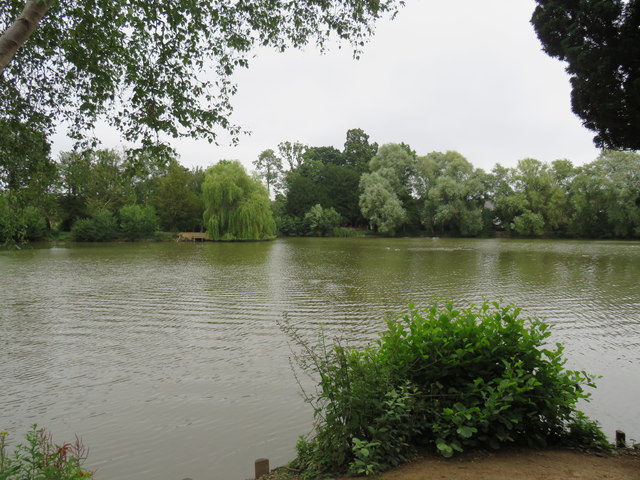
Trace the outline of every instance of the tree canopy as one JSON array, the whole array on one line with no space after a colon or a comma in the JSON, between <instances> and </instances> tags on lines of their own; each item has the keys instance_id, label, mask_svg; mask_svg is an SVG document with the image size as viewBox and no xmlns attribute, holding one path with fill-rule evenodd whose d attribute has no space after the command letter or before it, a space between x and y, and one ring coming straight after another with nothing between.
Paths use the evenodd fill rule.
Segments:
<instances>
[{"instance_id":1,"label":"tree canopy","mask_svg":"<svg viewBox=\"0 0 640 480\"><path fill-rule=\"evenodd\" d=\"M258 179L249 177L241 164L237 161L227 161L223 160L206 171L203 185L204 215L204 221L209 237L214 240L230 241L237 240L262 240L271 238L275 236L275 224L272 214L267 190Z\"/></svg>"},{"instance_id":2,"label":"tree canopy","mask_svg":"<svg viewBox=\"0 0 640 480\"><path fill-rule=\"evenodd\" d=\"M0 0L0 110L0 123L10 118L49 132L60 119L72 124L71 133L78 136L93 126L98 118L104 118L119 130L127 140L153 144L161 133L171 137L192 136L214 141L220 128L237 135L240 129L230 123L230 98L237 89L230 78L237 67L246 67L253 48L263 46L283 50L313 42L322 50L331 38L349 42L358 53L380 17L394 14L402 3L397 0L357 1L331 0L295 2L276 0L225 0L198 2L192 0L160 1L136 0Z\"/></svg>"},{"instance_id":3,"label":"tree canopy","mask_svg":"<svg viewBox=\"0 0 640 480\"><path fill-rule=\"evenodd\" d=\"M594 141L599 148L640 150L640 0L587 0L579 1L553 0L537 0L537 6L531 20L546 53L551 56L567 62L567 71L571 77L573 112L581 118L585 126L596 133Z\"/></svg>"}]
</instances>

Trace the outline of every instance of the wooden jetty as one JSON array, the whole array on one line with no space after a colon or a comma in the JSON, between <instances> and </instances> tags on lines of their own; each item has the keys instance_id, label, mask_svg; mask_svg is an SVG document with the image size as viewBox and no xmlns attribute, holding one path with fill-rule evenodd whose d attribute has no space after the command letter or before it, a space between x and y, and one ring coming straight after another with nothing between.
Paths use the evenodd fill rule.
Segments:
<instances>
[{"instance_id":1,"label":"wooden jetty","mask_svg":"<svg viewBox=\"0 0 640 480\"><path fill-rule=\"evenodd\" d=\"M179 232L175 240L179 242L184 241L199 242L210 241L209 237L206 233L200 232Z\"/></svg>"}]
</instances>

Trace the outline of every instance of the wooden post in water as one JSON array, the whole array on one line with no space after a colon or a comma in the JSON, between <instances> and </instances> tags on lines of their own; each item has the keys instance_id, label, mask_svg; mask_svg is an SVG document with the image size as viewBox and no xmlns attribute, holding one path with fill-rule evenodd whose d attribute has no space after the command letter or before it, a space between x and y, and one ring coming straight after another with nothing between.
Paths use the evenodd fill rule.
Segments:
<instances>
[{"instance_id":1,"label":"wooden post in water","mask_svg":"<svg viewBox=\"0 0 640 480\"><path fill-rule=\"evenodd\" d=\"M269 473L269 460L265 458L262 458L255 460L255 479L257 480L262 476Z\"/></svg>"},{"instance_id":2,"label":"wooden post in water","mask_svg":"<svg viewBox=\"0 0 640 480\"><path fill-rule=\"evenodd\" d=\"M616 430L616 434L615 439L617 449L618 448L625 448L626 446L626 433L621 430Z\"/></svg>"}]
</instances>

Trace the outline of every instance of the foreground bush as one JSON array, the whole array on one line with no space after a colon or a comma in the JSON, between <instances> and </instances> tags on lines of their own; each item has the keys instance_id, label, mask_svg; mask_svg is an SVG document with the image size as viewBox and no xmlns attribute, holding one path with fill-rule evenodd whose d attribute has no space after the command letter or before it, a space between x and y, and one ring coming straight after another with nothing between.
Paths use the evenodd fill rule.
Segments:
<instances>
[{"instance_id":1,"label":"foreground bush","mask_svg":"<svg viewBox=\"0 0 640 480\"><path fill-rule=\"evenodd\" d=\"M8 455L6 440L7 432L0 432L0 480L80 480L93 478L93 473L82 468L82 464L86 458L86 450L81 441L77 439L74 443L66 443L62 445L55 445L50 435L43 429L39 429L34 424L32 428L26 435L27 443L17 445L12 455Z\"/></svg>"},{"instance_id":2,"label":"foreground bush","mask_svg":"<svg viewBox=\"0 0 640 480\"><path fill-rule=\"evenodd\" d=\"M550 335L549 326L536 318L520 319L518 308L488 302L478 307L458 310L449 302L443 304L436 303L424 310L414 309L401 318L387 321L387 328L374 345L361 349L321 343L311 348L289 325L284 328L303 348L303 353L297 356L298 365L319 377L316 391L312 394L304 393L315 409L315 435L309 439L301 439L297 446L298 456L293 465L309 477L344 471L354 474L374 474L397 465L411 457L418 448L431 448L446 457L470 448L488 447L496 449L507 442L541 447L550 444L569 444L587 447L605 448L608 443L597 425L587 419L577 408L577 402L590 396L583 391L585 386L594 386L588 373L565 369L561 346L550 347L546 342Z\"/></svg>"}]
</instances>

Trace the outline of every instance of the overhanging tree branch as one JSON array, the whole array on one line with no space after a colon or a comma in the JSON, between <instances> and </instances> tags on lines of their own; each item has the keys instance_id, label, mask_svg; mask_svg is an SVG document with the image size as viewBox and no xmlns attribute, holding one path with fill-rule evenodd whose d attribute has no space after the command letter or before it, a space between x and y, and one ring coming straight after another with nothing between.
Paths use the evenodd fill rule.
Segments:
<instances>
[{"instance_id":1,"label":"overhanging tree branch","mask_svg":"<svg viewBox=\"0 0 640 480\"><path fill-rule=\"evenodd\" d=\"M16 20L0 37L0 76L10 62L19 48L26 42L35 30L39 22L51 6L51 2L42 1L28 0L20 15Z\"/></svg>"}]
</instances>

